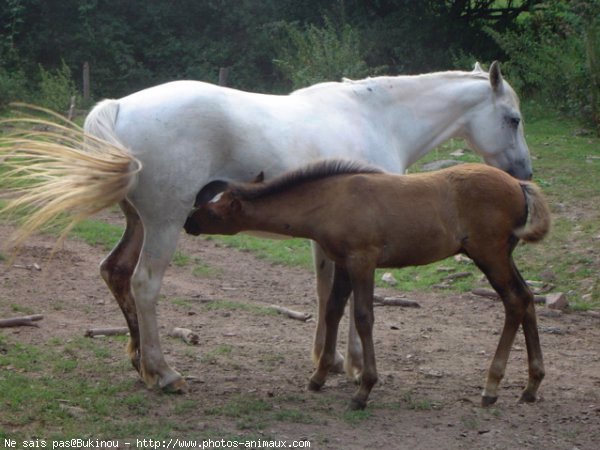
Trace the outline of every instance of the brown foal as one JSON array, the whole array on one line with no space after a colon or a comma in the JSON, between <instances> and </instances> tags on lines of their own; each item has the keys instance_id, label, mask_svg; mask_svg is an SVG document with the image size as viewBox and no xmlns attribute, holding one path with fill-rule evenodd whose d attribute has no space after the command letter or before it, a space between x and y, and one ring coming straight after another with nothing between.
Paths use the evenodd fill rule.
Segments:
<instances>
[{"instance_id":1,"label":"brown foal","mask_svg":"<svg viewBox=\"0 0 600 450\"><path fill-rule=\"evenodd\" d=\"M466 164L431 173L410 175L395 175L354 162L339 160L325 160L275 178L265 183L241 184L218 182L199 194L197 207L187 220L185 228L189 234L235 234L242 231L259 231L312 239L318 243L335 263L335 277L326 312L326 341L316 369L309 381L309 390L321 389L334 360L338 327L349 295L353 292L355 301L354 319L363 347L363 368L359 387L349 404L352 409L364 408L377 376L372 330L374 320L373 309L374 271L379 267L400 267L428 264L459 253L467 254L481 270L502 299L505 310L504 326L489 372L482 398L483 406L496 402L498 386L504 374L510 350L519 326L523 326L528 356L529 380L520 397L520 401L533 402L544 375L544 369L532 294L514 264L512 252L519 240L534 242L542 239L550 228L550 213L540 190L533 183L520 181L497 169L481 164ZM209 201L217 187L224 190L221 196Z\"/></svg>"}]
</instances>

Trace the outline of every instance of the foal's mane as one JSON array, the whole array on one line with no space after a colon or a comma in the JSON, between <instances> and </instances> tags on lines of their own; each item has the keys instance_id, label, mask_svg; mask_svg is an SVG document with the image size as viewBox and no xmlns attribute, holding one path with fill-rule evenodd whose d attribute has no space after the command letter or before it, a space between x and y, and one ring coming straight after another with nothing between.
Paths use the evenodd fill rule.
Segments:
<instances>
[{"instance_id":1,"label":"foal's mane","mask_svg":"<svg viewBox=\"0 0 600 450\"><path fill-rule=\"evenodd\" d=\"M372 165L353 160L339 159L325 159L286 173L262 183L250 183L230 184L229 187L230 192L239 198L249 200L279 193L305 183L337 175L356 174L366 174L385 173L382 169Z\"/></svg>"}]
</instances>

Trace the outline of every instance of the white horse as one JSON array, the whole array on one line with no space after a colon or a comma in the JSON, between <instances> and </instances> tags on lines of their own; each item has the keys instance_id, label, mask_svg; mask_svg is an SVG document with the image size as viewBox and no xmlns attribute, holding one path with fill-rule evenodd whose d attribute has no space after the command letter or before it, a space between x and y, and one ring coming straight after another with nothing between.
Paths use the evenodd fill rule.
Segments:
<instances>
[{"instance_id":1,"label":"white horse","mask_svg":"<svg viewBox=\"0 0 600 450\"><path fill-rule=\"evenodd\" d=\"M175 391L186 389L183 377L166 363L160 346L156 314L156 305L164 273L174 253L182 227L194 206L196 198L214 194L215 181L249 181L263 171L266 179L320 158L340 157L368 162L391 172L401 173L430 150L452 137L465 138L473 149L488 163L522 179L531 179L532 172L528 149L524 137L517 95L502 77L498 64L493 62L488 74L477 64L473 72L452 71L412 76L379 77L355 81L322 83L281 96L249 93L195 81L177 81L150 88L117 100L104 100L94 107L85 121L85 132L110 143L111 153L118 152L121 158L112 168L110 163L95 164L86 157L77 158L71 154L61 162L80 176L89 167L89 182L82 189L81 200L70 198L69 206L108 196L111 186L101 172L109 171L123 193L118 195L127 223L122 240L101 264L101 274L121 307L130 329L129 356L147 385ZM331 288L333 265L316 246L314 250L319 311L312 357L317 362L324 344L324 309ZM359 341L352 322L345 368L350 376L360 374L362 357ZM129 164L123 167L123 158L129 158ZM112 203L113 197L99 206ZM338 353L338 365L344 359Z\"/></svg>"}]
</instances>

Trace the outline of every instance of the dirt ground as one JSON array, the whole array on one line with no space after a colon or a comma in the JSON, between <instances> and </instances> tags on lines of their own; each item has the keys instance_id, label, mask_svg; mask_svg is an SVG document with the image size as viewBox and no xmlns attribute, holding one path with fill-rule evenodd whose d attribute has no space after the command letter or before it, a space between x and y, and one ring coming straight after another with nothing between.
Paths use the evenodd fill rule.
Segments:
<instances>
[{"instance_id":1,"label":"dirt ground","mask_svg":"<svg viewBox=\"0 0 600 450\"><path fill-rule=\"evenodd\" d=\"M344 409L355 387L341 375L332 375L320 393L307 392L306 384L313 368L309 353L315 324L243 309L206 308L210 304L227 301L259 306L278 304L300 311L316 314L313 276L311 271L271 264L248 253L226 248L213 241L183 236L179 249L211 267L205 276L194 276L191 265L171 266L165 278L159 310L162 344L170 364L189 378L191 392L185 395L199 405L191 418L201 429L205 427L243 434L234 418L205 414L205 411L244 395L273 400L276 408L299 411L300 420L271 420L263 426L265 435L282 439L309 439L313 448L350 449L380 448L433 449L476 448L597 449L600 444L600 318L589 313L559 313L537 306L546 373L537 404L516 403L527 376L525 343L520 333L515 343L496 406L486 409L479 407L479 397L504 318L500 302L467 294L409 294L422 308L376 307L375 343L380 381L371 392L368 415L358 420L345 420ZM29 241L10 270L0 273L0 317L15 315L9 305L15 302L45 316L39 328L3 329L1 333L41 347L48 339L81 336L88 327L125 326L120 311L100 278L97 267L105 251L70 239L51 261L47 260L54 241L48 236L36 236ZM190 328L201 336L201 346L191 347L166 335L175 326ZM0 242L4 241L11 228L0 225ZM116 213L108 213L106 220L121 222ZM382 294L400 295L398 291L378 290ZM339 345L346 344L343 327ZM219 349L226 349L226 356L219 356ZM162 396L147 390L149 396ZM42 270L31 267L35 262Z\"/></svg>"}]
</instances>

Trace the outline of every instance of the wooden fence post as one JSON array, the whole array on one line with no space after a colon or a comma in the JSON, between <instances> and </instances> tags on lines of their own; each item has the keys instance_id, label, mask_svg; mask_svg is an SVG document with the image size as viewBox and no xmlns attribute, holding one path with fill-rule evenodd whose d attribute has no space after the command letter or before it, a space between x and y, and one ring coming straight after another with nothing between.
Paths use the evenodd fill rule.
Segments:
<instances>
[{"instance_id":1,"label":"wooden fence post","mask_svg":"<svg viewBox=\"0 0 600 450\"><path fill-rule=\"evenodd\" d=\"M229 73L229 68L221 67L219 70L219 77L218 84L221 86L227 86L227 81Z\"/></svg>"},{"instance_id":2,"label":"wooden fence post","mask_svg":"<svg viewBox=\"0 0 600 450\"><path fill-rule=\"evenodd\" d=\"M90 69L89 62L85 61L83 65L83 98L84 102L85 102L89 101L90 97Z\"/></svg>"}]
</instances>

